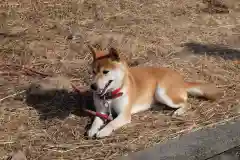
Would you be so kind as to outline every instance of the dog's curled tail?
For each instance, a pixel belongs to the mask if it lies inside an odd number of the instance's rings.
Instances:
[[[185,82],[185,88],[187,89],[187,93],[192,96],[202,97],[212,100],[214,100],[221,97],[222,95],[222,94],[221,90],[214,85],[215,84],[210,84],[194,82]]]

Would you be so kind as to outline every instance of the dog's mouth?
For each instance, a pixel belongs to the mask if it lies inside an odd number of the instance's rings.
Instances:
[[[114,80],[109,80],[108,82],[103,89],[101,89],[96,93],[100,96],[103,96],[107,91],[108,88],[113,81]]]

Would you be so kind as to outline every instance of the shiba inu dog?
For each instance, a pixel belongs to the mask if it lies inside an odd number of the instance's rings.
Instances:
[[[190,82],[185,82],[180,74],[175,71],[168,68],[142,67],[129,67],[126,62],[121,59],[117,49],[113,48],[109,49],[108,53],[101,51],[96,51],[93,47],[89,46],[93,57],[92,69],[94,77],[90,88],[93,90],[93,98],[97,113],[98,112],[104,114],[110,114],[112,109],[117,113],[117,117],[104,126],[104,120],[96,116],[89,131],[88,129],[87,135],[91,137],[95,136],[100,138],[111,135],[113,131],[131,122],[131,115],[135,113],[149,109],[154,102],[159,102],[168,106],[176,109],[173,115],[176,116],[181,115],[187,110],[187,104],[188,94],[195,96],[199,96],[214,100],[219,94],[219,90],[215,85]]]

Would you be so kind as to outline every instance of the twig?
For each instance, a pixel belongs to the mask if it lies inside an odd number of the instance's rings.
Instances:
[[[34,69],[23,66],[23,69],[25,69],[29,71],[40,75],[44,77],[51,77],[51,75],[49,75],[49,74],[38,71],[34,70]]]
[[[46,77],[51,77],[51,75],[49,74],[38,71],[35,70],[35,69],[27,67],[23,65],[22,67],[22,65],[10,64],[1,64],[1,66],[6,66],[19,68],[24,71],[28,74],[30,72],[41,75],[41,76]]]
[[[12,144],[16,142],[11,141],[7,141],[5,142],[0,142],[0,145]]]
[[[1,102],[9,98],[14,97],[25,92],[27,90],[23,90],[19,92],[17,92],[15,93],[7,96],[1,99],[0,98],[0,102]]]
[[[75,150],[79,148],[89,148],[94,146],[94,147],[98,146],[97,144],[91,144],[89,145],[80,145],[70,148],[66,150],[60,149],[50,149],[53,148],[65,148],[62,146],[63,147],[59,146],[48,146],[51,147],[46,149],[54,152],[63,153],[69,152]],[[102,147],[102,144],[99,144],[100,147],[101,145]]]
[[[0,70],[0,75],[3,76],[7,76],[5,75],[10,76],[17,76],[22,75],[20,73],[12,72],[1,72]]]

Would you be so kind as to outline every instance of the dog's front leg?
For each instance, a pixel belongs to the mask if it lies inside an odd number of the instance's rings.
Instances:
[[[127,115],[122,113],[120,114],[113,120],[106,125],[106,126],[96,133],[96,137],[100,138],[108,136],[115,130],[131,122],[131,116],[132,115],[128,114]]]
[[[89,137],[93,137],[100,129],[104,124],[104,123],[103,119],[97,116],[96,115],[90,129],[87,132],[87,136]],[[94,102],[95,108],[96,106],[96,111],[100,113],[104,113],[103,114],[107,113],[106,106],[105,108],[101,100],[94,94],[93,96]]]
[[[87,133],[88,137],[93,137],[99,130],[104,124],[104,122],[101,118],[96,116],[97,117],[95,117],[90,129],[89,129]]]

